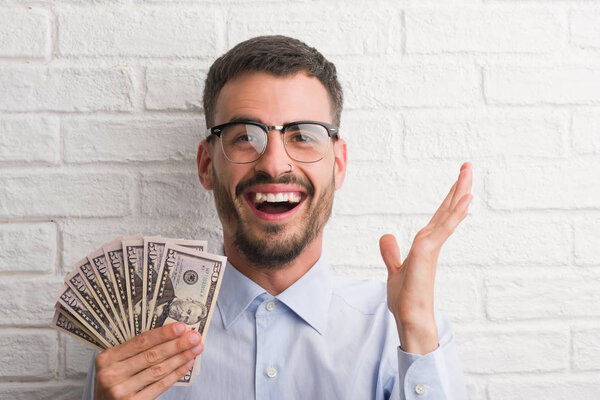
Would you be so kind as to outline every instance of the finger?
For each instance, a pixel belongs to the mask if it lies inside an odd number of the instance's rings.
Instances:
[[[472,182],[472,168],[470,163],[466,162],[461,167],[461,169],[457,183],[457,186],[450,205],[450,210],[455,208],[457,203],[462,199],[465,194],[470,193]]]
[[[456,190],[457,182],[455,182],[449,191],[447,195],[436,212],[433,216],[430,221],[430,223],[434,223],[439,219],[446,215],[449,212],[450,208],[450,204],[455,191]]]
[[[182,335],[186,330],[186,325],[180,322],[177,322],[145,332],[135,337],[124,343],[104,351],[96,356],[96,366],[100,368],[118,361],[124,360],[162,343],[169,341]]]
[[[130,377],[145,369],[150,368],[161,363],[177,354],[196,347],[201,348],[202,344],[201,335],[196,331],[190,331],[183,336],[161,344],[147,350],[121,362],[114,366],[112,372],[115,376]]]
[[[177,367],[176,369],[160,380],[149,385],[136,395],[133,399],[153,399],[157,397],[168,389],[176,383],[180,379],[187,374],[190,369],[194,364],[194,359],[184,364]]]
[[[381,237],[379,241],[380,251],[389,273],[390,274],[394,273],[401,269],[402,264],[401,260],[400,251],[396,240],[394,236],[390,234],[386,234]]]
[[[459,224],[467,215],[469,205],[473,197],[473,194],[468,193],[461,198],[455,208],[443,223],[437,226],[432,232],[432,239],[437,243],[443,244],[454,231]]]
[[[195,347],[179,353],[171,357],[160,363],[145,369],[135,376],[129,383],[130,393],[135,393],[152,384],[161,380],[183,365],[185,365],[189,362],[193,362],[194,358],[202,353],[203,348],[201,343]],[[186,367],[188,371],[193,364]]]

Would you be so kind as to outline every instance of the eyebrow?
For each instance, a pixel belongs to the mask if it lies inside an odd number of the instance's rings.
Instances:
[[[227,122],[236,122],[251,121],[253,122],[264,123],[258,119],[251,117],[240,115],[238,116],[234,116]]]

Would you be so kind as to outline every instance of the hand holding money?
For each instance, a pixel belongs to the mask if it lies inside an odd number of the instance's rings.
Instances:
[[[186,325],[180,322],[171,324],[148,331],[124,343],[104,351],[97,355],[95,361],[96,374],[94,396],[95,400],[114,399],[153,399],[180,380],[194,366],[194,358],[204,350],[200,334],[194,330],[186,331]]]
[[[166,383],[188,386],[199,369],[199,357],[194,363],[189,361],[201,352],[201,338],[205,337],[216,302],[226,263],[226,257],[205,253],[207,241],[161,238],[160,236],[144,237],[138,235],[131,238],[118,238],[106,244],[77,263],[75,270],[67,275],[64,285],[57,294],[57,301],[52,327],[73,336],[99,350],[109,349],[99,354],[96,361],[98,389],[102,398],[128,397],[148,386],[156,385],[166,391]],[[171,381],[177,374],[177,380]],[[179,373],[185,367],[184,373]]]

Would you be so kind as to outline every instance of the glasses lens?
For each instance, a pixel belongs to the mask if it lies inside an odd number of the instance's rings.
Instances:
[[[315,162],[321,160],[327,152],[330,141],[327,129],[319,124],[302,123],[293,125],[288,127],[285,133],[284,141],[286,149],[290,157],[301,162]]]
[[[247,163],[252,162],[258,159],[266,147],[267,136],[263,130],[258,126],[250,124],[239,123],[230,125],[224,128],[221,134],[221,141],[225,155],[230,161],[240,163]]]

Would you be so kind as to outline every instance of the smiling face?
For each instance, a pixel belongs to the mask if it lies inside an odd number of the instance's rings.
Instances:
[[[249,261],[257,266],[270,268],[287,265],[315,241],[322,239],[322,230],[331,212],[334,191],[341,186],[345,175],[346,149],[344,140],[332,141],[324,158],[316,163],[303,163],[292,160],[286,153],[280,130],[271,130],[267,147],[260,160],[247,164],[233,164],[224,156],[219,139],[201,143],[198,156],[198,164],[200,180],[206,188],[214,190],[215,203],[223,228],[226,249],[230,244]],[[254,120],[269,125],[283,125],[288,122],[310,120],[332,123],[332,115],[328,93],[319,80],[304,73],[283,77],[261,72],[248,72],[226,83],[218,96],[214,121],[217,125],[236,119]]]

